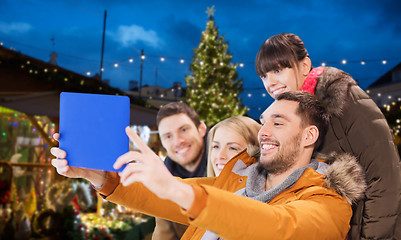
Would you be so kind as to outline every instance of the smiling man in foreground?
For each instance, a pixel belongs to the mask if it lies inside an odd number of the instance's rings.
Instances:
[[[81,170],[68,167],[66,159],[56,159],[52,162],[60,174],[71,177],[84,177],[96,186],[103,186],[98,190],[107,200],[153,215],[189,225],[182,239],[340,239],[344,239],[349,229],[349,221],[352,215],[351,204],[363,195],[365,183],[361,169],[350,155],[339,156],[330,167],[311,158],[316,142],[320,141],[319,134],[324,134],[329,119],[323,107],[312,94],[301,92],[289,92],[282,95],[261,115],[263,126],[258,135],[261,148],[261,155],[259,160],[249,157],[245,150],[232,159],[217,178],[178,179],[172,176],[158,157],[141,140],[134,132],[127,128],[127,134],[142,152],[129,152],[118,158],[113,167],[117,169],[128,163],[126,168],[120,173],[104,173],[92,170],[83,175]],[[62,158],[66,157],[65,152],[59,149],[52,149],[53,154]],[[134,160],[141,163],[130,163]]]

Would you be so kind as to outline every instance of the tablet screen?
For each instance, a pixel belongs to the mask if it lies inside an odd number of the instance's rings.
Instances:
[[[125,132],[125,127],[130,125],[130,102],[128,96],[122,96],[80,93],[62,92],[60,95],[60,121],[59,123],[60,131],[59,147],[66,151],[69,166],[110,171],[116,171],[113,167],[115,160],[121,155],[125,153],[129,150],[129,140]]]

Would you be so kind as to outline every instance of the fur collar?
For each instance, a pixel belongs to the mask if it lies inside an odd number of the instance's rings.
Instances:
[[[317,79],[317,83],[315,91],[315,95],[321,100],[326,107],[326,109],[330,116],[341,117],[343,112],[347,106],[347,102],[351,100],[349,92],[351,86],[357,85],[354,79],[348,74],[336,68],[330,67],[325,67],[323,72]]]
[[[357,161],[351,154],[345,153],[339,154],[333,153],[327,156],[327,162],[329,166],[324,173],[324,180],[327,187],[333,189],[345,199],[351,205],[364,197],[364,194],[367,186],[366,183],[364,172],[362,168]]]
[[[315,170],[323,175],[324,181],[326,187],[334,190],[351,204],[355,203],[364,197],[364,194],[367,186],[363,169],[357,161],[357,159],[350,154],[346,153],[337,153],[333,152],[332,154],[319,157],[319,159],[325,159],[324,163],[319,162],[319,167]],[[252,170],[256,165],[256,159],[248,156],[248,155],[245,149],[239,156],[244,155],[236,160],[233,158],[226,166],[216,181],[226,181],[227,174],[225,173],[231,171],[240,176],[249,176]],[[229,171],[227,166],[232,164],[236,164]],[[220,176],[226,176],[223,178]]]

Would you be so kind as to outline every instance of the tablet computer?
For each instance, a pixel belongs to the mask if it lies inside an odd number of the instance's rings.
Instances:
[[[63,92],[60,95],[59,134],[60,132],[59,145],[60,149],[65,150],[67,154],[66,158],[69,166],[110,171],[118,171],[113,168],[113,164],[119,156],[125,153],[129,150],[129,139],[125,132],[125,127],[130,125],[130,102],[128,96],[122,96],[94,94]]]

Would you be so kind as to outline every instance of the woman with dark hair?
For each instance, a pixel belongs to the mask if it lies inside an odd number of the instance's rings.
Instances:
[[[368,186],[365,199],[354,204],[353,209],[354,213],[351,222],[351,229],[348,236],[352,239],[401,239],[401,182],[400,159],[387,123],[385,118],[378,107],[347,73],[332,67],[321,67],[313,68],[307,51],[300,37],[290,33],[282,33],[269,38],[262,45],[256,57],[256,70],[269,94],[274,98],[284,92],[297,90],[306,91],[316,95],[326,107],[331,118],[331,122],[322,144],[315,154],[317,159],[324,159],[332,152],[346,152],[355,155],[365,171]]]

